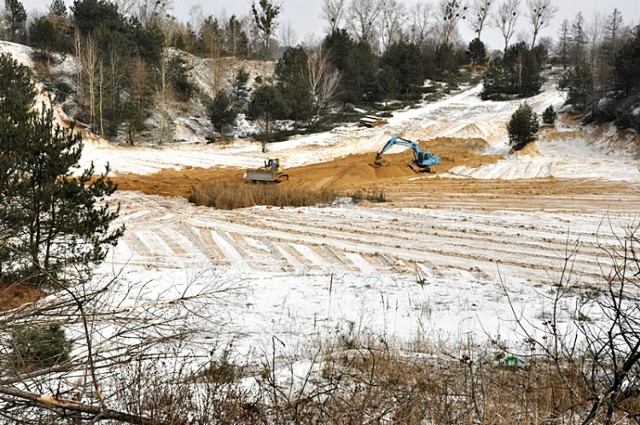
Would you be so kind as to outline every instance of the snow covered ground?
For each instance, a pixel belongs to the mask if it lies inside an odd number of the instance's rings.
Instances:
[[[429,191],[411,193],[411,202],[396,202],[396,206],[357,206],[344,202],[330,207],[282,208],[257,207],[233,211],[220,211],[188,204],[184,199],[151,196],[123,191],[115,196],[122,205],[120,221],[127,225],[127,232],[98,272],[99,279],[118,273],[132,295],[152,299],[219,287],[224,292],[193,320],[210,331],[189,348],[206,353],[213,345],[233,343],[235,351],[257,360],[276,338],[291,349],[345,332],[370,333],[388,339],[497,340],[519,341],[505,287],[514,310],[537,324],[549,319],[554,285],[558,284],[568,251],[575,247],[571,260],[576,293],[561,308],[562,319],[570,322],[581,288],[598,288],[609,265],[602,250],[617,247],[617,236],[638,225],[639,177],[637,152],[620,149],[626,144],[610,132],[592,132],[559,123],[555,136],[543,138],[530,154],[509,154],[505,124],[521,102],[481,101],[478,85],[431,104],[397,113],[384,126],[371,129],[349,126],[272,145],[262,154],[260,143],[247,141],[207,144],[203,141],[147,147],[115,146],[95,138],[86,138],[81,166],[94,162],[99,170],[108,163],[116,173],[148,174],[168,168],[227,166],[245,168],[260,165],[265,158],[277,155],[289,167],[324,162],[351,154],[377,151],[392,136],[426,140],[438,137],[481,138],[487,141],[486,153],[505,155],[502,160],[476,168],[455,167],[447,175],[469,181],[496,179],[518,180],[545,177],[591,182],[616,182],[629,190],[608,194],[566,197],[552,193],[533,202],[525,196],[497,199],[492,193],[482,194],[430,203]],[[563,96],[549,83],[541,94],[526,101],[539,113],[548,106],[561,107]],[[10,53],[27,66],[33,66],[28,47],[0,42],[0,51]],[[69,68],[74,65],[66,60],[61,66]],[[565,202],[571,208],[558,208]]]
[[[329,207],[283,208],[257,207],[232,211],[220,211],[188,204],[185,200],[122,192],[116,196],[122,204],[121,221],[127,224],[127,232],[100,271],[106,275],[118,269],[132,283],[153,281],[160,292],[184,285],[194,276],[209,276],[193,282],[194,289],[222,284],[230,291],[209,309],[211,318],[225,323],[215,328],[215,341],[234,344],[234,350],[255,359],[267,351],[275,336],[291,349],[350,330],[389,338],[450,340],[500,338],[518,340],[504,286],[508,288],[514,308],[537,324],[549,318],[552,288],[558,283],[568,248],[576,246],[573,278],[580,288],[594,288],[602,283],[602,267],[608,267],[602,249],[617,246],[616,235],[637,223],[637,202],[625,207],[617,194],[603,201],[616,203],[615,214],[605,209],[595,211],[588,198],[572,199],[573,212],[559,212],[512,200],[499,210],[481,205],[446,203],[430,208],[361,207],[345,203]],[[478,86],[433,104],[396,114],[387,125],[373,129],[346,127],[273,145],[265,155],[256,143],[166,145],[156,148],[127,148],[89,141],[82,161],[109,162],[116,172],[150,173],[165,168],[224,166],[251,167],[275,153],[290,166],[326,161],[353,153],[377,151],[392,134],[420,140],[440,136],[484,138],[489,144],[487,153],[504,153],[505,159],[476,169],[452,169],[451,176],[475,179],[523,179],[539,177],[617,181],[633,186],[640,183],[637,159],[630,153],[610,153],[604,140],[567,138],[539,142],[536,155],[509,155],[504,124],[521,102],[482,102]],[[549,86],[546,91],[528,101],[540,113],[547,105],[561,106],[562,95]],[[562,306],[563,318],[571,320],[574,305],[570,302]],[[429,193],[420,195],[428,205]],[[563,203],[562,194],[552,202]]]

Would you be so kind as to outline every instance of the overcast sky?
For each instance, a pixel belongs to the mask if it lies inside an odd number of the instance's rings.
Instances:
[[[571,0],[551,0],[559,9],[550,27],[543,30],[540,36],[556,38],[557,30],[561,22],[566,18],[570,23],[580,10],[588,23],[595,14],[609,15],[614,8],[618,8],[622,13],[626,24],[637,25],[640,21],[640,0]],[[282,4],[282,11],[279,21],[281,25],[289,21],[295,32],[299,42],[304,41],[310,37],[321,38],[325,31],[325,24],[321,18],[322,0],[274,0]],[[174,5],[172,13],[179,19],[186,22],[191,18],[190,12],[194,6],[199,6],[205,16],[209,15],[222,16],[223,11],[228,18],[233,14],[240,16],[249,15],[251,7],[252,0],[172,0]],[[500,48],[503,42],[498,30],[491,28],[483,30],[483,41],[493,48]],[[22,0],[28,12],[38,9],[42,11],[46,9],[51,0]],[[470,41],[472,34],[463,20],[460,27],[464,41]],[[525,18],[521,15],[516,33],[530,31]],[[399,0],[409,8],[419,0]],[[67,5],[73,4],[73,0],[66,0]],[[436,4],[438,0],[433,0],[432,4]],[[526,0],[520,0],[524,6]]]

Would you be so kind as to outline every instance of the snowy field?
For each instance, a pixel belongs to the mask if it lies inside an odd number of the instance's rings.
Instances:
[[[613,205],[597,209],[588,197],[572,199],[572,212],[563,212],[512,198],[502,209],[488,208],[481,201],[468,203],[444,202],[429,208],[429,193],[418,194],[427,209],[384,206],[362,207],[345,202],[330,207],[282,208],[257,207],[232,211],[220,211],[188,204],[184,199],[149,196],[123,191],[116,196],[122,204],[121,219],[127,226],[127,232],[100,271],[105,276],[117,271],[134,286],[151,284],[151,295],[169,296],[219,286],[227,291],[197,320],[217,324],[197,347],[206,351],[211,345],[233,343],[235,351],[253,360],[268,351],[275,337],[292,351],[310,342],[348,332],[369,333],[389,339],[485,340],[489,338],[517,341],[512,311],[504,290],[506,286],[514,308],[537,324],[550,317],[552,287],[558,283],[568,248],[576,247],[571,280],[577,287],[573,301],[579,298],[580,291],[598,287],[608,266],[602,249],[617,246],[616,236],[637,223],[637,201],[632,194],[623,199],[618,195],[599,197],[598,205]],[[225,166],[248,168],[275,154],[290,166],[306,165],[356,153],[377,151],[392,134],[412,139],[438,137],[481,137],[488,142],[487,154],[504,154],[504,160],[475,169],[460,168],[451,171],[449,176],[468,179],[524,179],[546,177],[610,182],[639,187],[638,161],[631,152],[614,153],[611,134],[593,135],[559,123],[558,130],[568,132],[565,138],[538,142],[536,155],[509,155],[505,123],[521,102],[482,102],[477,86],[435,103],[396,114],[385,126],[367,130],[353,126],[277,144],[263,155],[258,144],[241,140],[229,145],[204,144],[168,145],[156,148],[126,148],[88,141],[85,147],[83,162],[109,163],[116,172],[150,173],[165,168]],[[528,101],[538,113],[550,104],[560,108],[563,97],[549,85],[544,92]],[[570,301],[562,307],[565,320],[570,320],[574,306]],[[557,205],[565,202],[561,194],[548,201]]]
[[[519,348],[513,310],[538,325],[551,315],[553,289],[560,281],[565,259],[570,256],[572,295],[561,307],[561,319],[569,322],[581,293],[600,287],[610,266],[603,251],[614,249],[625,231],[638,225],[640,205],[640,173],[637,153],[638,137],[631,134],[623,137],[611,129],[598,132],[559,122],[550,137],[542,137],[530,154],[509,154],[505,124],[521,101],[497,102],[479,100],[480,86],[466,88],[440,101],[397,113],[383,126],[368,130],[353,125],[268,146],[268,153],[262,153],[260,143],[238,140],[230,144],[208,144],[185,127],[179,137],[188,142],[151,147],[118,147],[96,138],[86,137],[81,166],[94,162],[99,172],[108,162],[115,173],[149,174],[164,169],[218,166],[248,168],[261,164],[263,159],[276,156],[289,167],[320,163],[358,153],[376,152],[392,136],[426,140],[438,137],[481,138],[487,142],[486,153],[503,155],[501,160],[475,168],[455,167],[442,177],[450,177],[488,191],[433,199],[423,185],[399,187],[396,203],[361,207],[345,201],[329,207],[281,208],[257,207],[226,212],[196,206],[180,198],[149,196],[133,192],[118,192],[115,196],[122,206],[120,220],[128,230],[98,272],[98,280],[119,276],[122,290],[113,297],[150,302],[220,289],[218,298],[194,311],[191,321],[206,331],[186,349],[205,355],[213,348],[233,344],[235,352],[253,361],[267,353],[276,339],[291,351],[348,332],[402,340],[462,341],[509,340],[514,350]],[[497,179],[527,186],[531,179],[549,177],[600,190],[570,197],[554,192],[534,199],[530,194],[501,197],[490,192]],[[526,101],[540,114],[549,104],[561,109],[563,97],[550,82],[541,94]],[[24,65],[33,66],[28,47],[0,42],[0,51],[9,52]],[[73,72],[73,62],[65,59],[58,71]],[[448,191],[445,178],[438,182]]]

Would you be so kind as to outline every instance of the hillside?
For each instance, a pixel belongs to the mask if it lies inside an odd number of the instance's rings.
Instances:
[[[190,81],[196,89],[196,94],[188,102],[178,102],[169,94],[167,104],[163,105],[157,93],[154,102],[156,106],[145,123],[147,128],[140,136],[136,144],[153,146],[165,143],[203,142],[214,131],[207,116],[207,105],[219,89],[229,89],[236,74],[242,69],[249,74],[248,87],[253,86],[256,77],[270,78],[276,63],[267,61],[240,60],[230,57],[224,57],[217,60],[205,59],[172,49],[167,49],[168,58],[179,54],[185,61]],[[21,63],[34,71],[41,95],[39,100],[50,106],[50,96],[54,101],[55,115],[62,125],[68,126],[71,121],[82,122],[82,113],[77,101],[77,60],[71,55],[62,56],[55,55],[50,68],[44,63],[34,59],[36,52],[33,48],[5,41],[0,41],[0,53],[9,54]],[[123,134],[114,140],[110,140],[111,144],[129,144]],[[87,138],[98,142],[102,139],[89,131],[85,134]],[[252,125],[246,125],[240,130],[239,135],[252,131]],[[161,135],[160,125],[164,121],[166,127]],[[64,93],[57,92],[62,86]]]
[[[336,407],[336,419],[360,401],[377,423],[457,423],[450,411],[433,413],[431,422],[405,421],[400,413],[384,411],[386,406],[403,405],[405,397],[435,393],[431,401],[445,399],[446,408],[469,414],[479,378],[500,387],[523,384],[496,397],[505,407],[522,395],[526,403],[553,404],[558,396],[554,385],[538,399],[532,388],[547,388],[546,362],[532,340],[546,341],[551,324],[578,347],[584,342],[575,329],[609,321],[601,305],[590,304],[620,270],[620,252],[637,229],[640,206],[640,136],[608,126],[583,126],[568,113],[540,131],[538,140],[519,152],[511,152],[505,125],[522,101],[481,101],[481,85],[465,86],[440,100],[395,112],[386,124],[371,129],[346,124],[326,132],[295,137],[268,145],[266,153],[258,141],[239,139],[207,144],[202,99],[193,99],[186,108],[175,103],[171,108],[173,143],[148,142],[133,146],[86,135],[81,166],[111,167],[121,208],[117,224],[126,224],[126,231],[87,287],[98,288],[114,320],[109,323],[96,314],[95,344],[113,356],[111,344],[138,343],[138,331],[185,333],[159,351],[145,354],[163,359],[158,365],[138,362],[163,377],[173,368],[188,372],[188,379],[179,380],[191,398],[204,393],[206,373],[230,369],[239,401],[256,393],[255,403],[234,403],[236,393],[222,389],[222,412],[241,405],[245,423],[278,423],[278,408],[295,411],[316,402],[322,415],[335,388],[353,390],[354,396]],[[186,201],[193,187],[203,182],[243,184],[242,172],[277,156],[291,175],[282,188],[328,189],[339,195],[334,203],[304,208],[259,206],[228,211],[196,206]],[[385,154],[388,166],[374,167],[374,156],[392,135],[416,141],[443,160],[431,173],[415,173],[410,167],[412,152],[397,146]],[[565,96],[552,81],[545,84],[541,93],[526,100],[538,114],[551,104],[561,111]],[[202,94],[213,90],[211,65],[201,60],[192,66]],[[488,401],[483,408],[494,413],[498,423],[526,422],[517,407],[505,414]],[[32,67],[29,49],[3,42],[0,48]],[[355,203],[353,194],[372,191],[384,192],[386,203]],[[373,382],[379,371],[404,370],[405,388],[395,380]],[[53,67],[54,76],[72,78],[72,57]],[[103,387],[108,391],[117,377],[130,386],[129,360]],[[73,99],[55,107],[61,124],[70,121]],[[377,387],[399,391],[383,401],[368,398]],[[507,355],[531,365],[499,368]],[[544,412],[560,422],[575,412],[568,410]],[[217,80],[221,85],[240,64],[233,62]],[[253,64],[252,76],[271,71],[268,64]],[[257,421],[247,412],[264,408],[267,420]],[[70,332],[82,335],[82,323],[69,321]],[[155,310],[168,305],[173,315],[165,318]],[[591,399],[584,395],[585,404],[569,408],[583,411]],[[125,406],[118,393],[109,401]],[[435,375],[429,386],[418,379]],[[495,395],[488,386],[484,401]],[[65,377],[70,388],[77,376]],[[389,364],[389,352],[400,362]],[[433,405],[419,398],[419,406]]]

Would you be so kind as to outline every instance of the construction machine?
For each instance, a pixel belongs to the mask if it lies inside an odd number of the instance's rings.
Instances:
[[[269,159],[264,162],[264,166],[256,169],[246,170],[243,177],[246,180],[252,181],[253,183],[262,182],[270,183],[271,182],[277,183],[288,180],[288,175],[281,167],[279,159]]]
[[[394,145],[398,145],[408,147],[412,149],[413,155],[414,157],[411,168],[415,171],[419,171],[430,172],[430,166],[441,164],[441,158],[438,156],[426,151],[421,150],[418,143],[399,137],[392,137],[376,155],[374,162],[375,166],[389,165],[389,162],[381,158],[383,154]],[[417,167],[417,170],[413,167]]]

